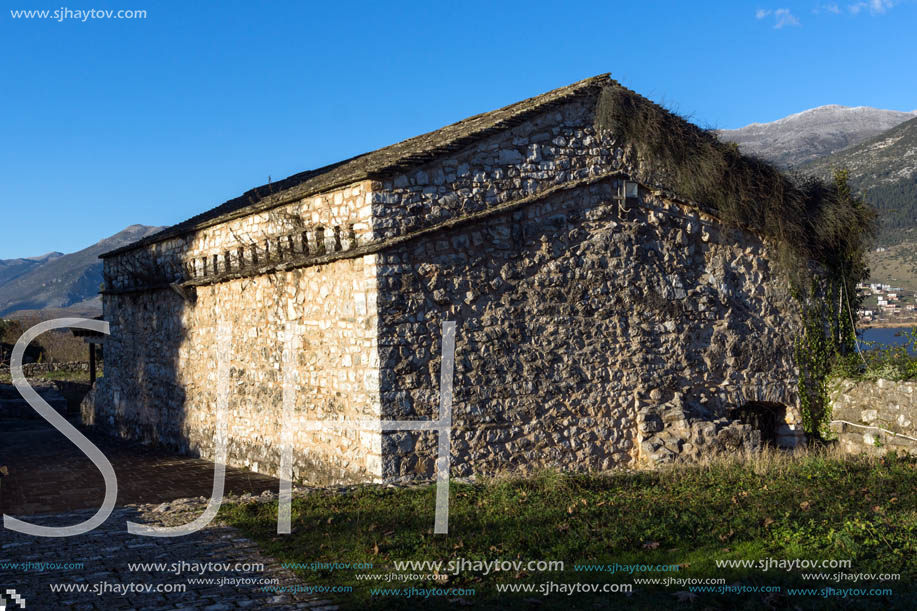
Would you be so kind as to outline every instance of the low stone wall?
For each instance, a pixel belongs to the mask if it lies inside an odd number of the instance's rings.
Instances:
[[[833,409],[831,429],[838,435],[839,442],[846,452],[882,454],[889,450],[902,450],[917,455],[917,382],[895,382],[884,380],[856,382],[845,380],[838,383],[830,394]]]
[[[65,372],[78,373],[83,372],[88,373],[90,369],[88,362],[81,362],[48,363],[31,363],[23,364],[23,374],[27,377],[34,377],[53,372]],[[10,368],[9,364],[0,364],[0,373],[5,374],[10,374]],[[96,371],[101,372],[101,364]]]

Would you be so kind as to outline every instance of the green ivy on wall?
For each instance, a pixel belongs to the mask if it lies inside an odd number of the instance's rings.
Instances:
[[[856,284],[868,278],[869,271],[865,264],[866,242],[869,232],[864,232],[859,235],[846,234],[850,240],[840,239],[835,247],[834,256],[826,261],[822,273],[812,274],[809,287],[804,290],[796,289],[795,293],[802,310],[803,325],[802,334],[795,340],[794,355],[799,374],[798,388],[803,426],[808,435],[821,439],[830,438],[831,407],[829,397],[829,386],[832,372],[838,362],[849,362],[857,351],[855,318],[861,299],[856,290]],[[846,207],[855,211],[867,211],[867,206],[861,199],[853,196],[847,182],[848,170],[835,170],[835,198]]]

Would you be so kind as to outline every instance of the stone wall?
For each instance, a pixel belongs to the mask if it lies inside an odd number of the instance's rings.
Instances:
[[[537,193],[561,184],[618,169],[625,169],[625,151],[608,138],[598,138],[594,125],[595,97],[585,97],[542,113],[519,125],[491,136],[455,154],[449,155],[409,172],[383,180],[373,199],[373,222],[375,233],[379,238],[389,238],[454,218],[468,215]]]
[[[312,255],[352,249],[372,239],[371,213],[372,195],[370,181],[362,181],[343,188],[304,198],[253,214],[238,216],[191,233],[141,247],[106,260],[104,268],[105,289],[112,293],[139,287],[180,282],[232,272],[285,260],[294,255]]]
[[[170,291],[104,296],[105,318],[111,322],[111,335],[106,342],[107,370],[83,416],[85,422],[129,438],[139,439],[214,459],[218,348],[216,333],[222,320],[232,326],[229,399],[228,464],[274,475],[279,474],[282,404],[284,331],[287,325],[295,325],[295,402],[293,413],[295,477],[320,482],[378,479],[380,468],[380,436],[346,431],[306,432],[295,422],[306,419],[378,419],[379,409],[376,351],[375,262],[372,256],[201,287],[193,303]]]
[[[883,454],[890,450],[900,450],[917,454],[917,388],[917,382],[896,382],[885,380],[853,382],[847,379],[836,383],[831,391],[832,419],[831,429],[837,434],[840,445],[847,453],[860,453]]]
[[[32,377],[54,372],[81,373],[88,373],[90,370],[89,362],[74,361],[72,362],[38,363],[24,363],[22,367],[24,376],[28,377]],[[0,365],[0,373],[10,374],[10,365],[5,363]],[[97,367],[97,372],[101,373],[103,364],[99,363]]]
[[[240,216],[186,235],[145,246],[105,260],[104,318],[111,323],[111,337],[105,342],[107,373],[83,411],[84,421],[118,435],[163,445],[213,459],[216,391],[216,332],[221,320],[232,324],[229,464],[271,474],[279,475],[284,332],[287,325],[296,325],[297,346],[295,419],[378,417],[378,384],[375,351],[375,257],[368,256],[293,270],[280,270],[173,292],[164,286],[262,266],[269,267],[292,257],[349,251],[372,239],[370,181],[361,182],[250,215]],[[296,476],[318,482],[378,479],[380,468],[380,436],[340,431],[313,433],[297,431],[294,439]]]
[[[455,472],[460,475],[551,466],[584,470],[657,463],[759,446],[759,433],[729,417],[732,410],[754,401],[780,404],[788,408],[782,432],[789,445],[798,441],[799,424],[792,347],[796,305],[774,269],[772,254],[757,237],[737,230],[725,230],[711,218],[642,190],[640,201],[617,202],[620,181],[610,180],[552,195],[525,208],[439,234],[425,241],[384,252],[379,258],[380,346],[382,406],[385,419],[436,418],[441,320],[457,321],[453,446]],[[434,434],[398,432],[383,435],[383,470],[387,479],[431,474],[435,444]]]

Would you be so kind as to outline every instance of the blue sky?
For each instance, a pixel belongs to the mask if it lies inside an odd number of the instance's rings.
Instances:
[[[715,2],[473,2],[229,2],[211,3],[88,0],[84,5],[4,0],[0,33],[0,259],[36,255],[53,250],[73,252],[134,223],[168,226],[268,181],[374,149],[599,73],[610,72],[617,81],[709,127],[732,128],[830,103],[917,110],[917,0],[854,2],[729,1]],[[12,10],[146,10],[143,19],[13,19]]]

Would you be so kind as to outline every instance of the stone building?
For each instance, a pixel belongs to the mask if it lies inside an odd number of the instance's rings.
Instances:
[[[85,422],[124,436],[212,457],[218,404],[217,363],[224,363],[229,375],[227,438],[230,465],[277,474],[283,424],[289,427],[296,479],[317,482],[384,480],[433,475],[435,432],[308,430],[299,424],[308,420],[420,420],[437,418],[442,322],[457,322],[452,443],[452,475],[554,468],[589,470],[659,463],[758,445],[764,437],[789,446],[801,440],[792,345],[800,317],[776,263],[774,243],[752,230],[721,222],[710,207],[677,194],[668,169],[649,162],[635,144],[602,123],[603,108],[618,101],[659,109],[603,74],[385,148],[255,189],[189,220],[104,256],[104,315],[112,330],[105,344],[106,371],[83,410]],[[218,343],[221,324],[230,337]]]

